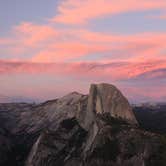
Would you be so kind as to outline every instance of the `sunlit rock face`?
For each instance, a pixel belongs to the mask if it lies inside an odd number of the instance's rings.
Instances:
[[[103,83],[101,84],[93,84],[91,85],[89,95],[87,109],[85,120],[85,127],[88,128],[92,122],[94,118],[95,114],[103,114],[107,113],[111,116],[116,118],[120,118],[131,124],[138,124],[134,114],[130,105],[128,101],[118,89],[114,86],[109,84]]]
[[[131,123],[137,123],[137,122],[134,115],[132,111],[132,109],[127,100],[122,94],[115,86],[108,84],[102,83],[104,84],[97,84],[99,85],[92,84],[91,86],[90,95],[92,94],[94,97],[93,101],[94,103],[94,111],[97,113],[103,114],[104,113],[110,113],[111,116],[117,118],[121,118]]]

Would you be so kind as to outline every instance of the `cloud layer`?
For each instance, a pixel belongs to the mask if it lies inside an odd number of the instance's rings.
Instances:
[[[0,67],[1,65],[0,72],[2,74],[12,74],[17,73],[17,74],[21,73],[32,74],[46,74],[64,76],[70,75],[79,78],[77,77],[91,78],[95,78],[99,77],[100,79],[105,78],[109,78],[109,80],[125,80],[129,79],[142,78],[142,77],[147,78],[154,78],[152,79],[159,78],[165,78],[166,62],[166,61],[162,61],[158,60],[159,61],[137,62],[117,62],[97,63],[93,62],[85,63],[80,63],[76,62],[70,63],[40,63],[22,62],[0,61]]]
[[[40,22],[22,20],[22,22],[14,24],[6,35],[0,36],[0,79],[4,76],[11,76],[22,75],[31,75],[42,76],[42,80],[54,77],[58,78],[62,78],[62,84],[66,84],[72,78],[73,81],[78,82],[78,89],[85,89],[82,85],[84,81],[89,84],[93,81],[102,82],[116,83],[125,90],[126,85],[126,92],[130,92],[129,96],[140,96],[137,98],[145,97],[163,99],[166,94],[166,90],[162,84],[166,77],[166,31],[148,31],[133,33],[127,33],[113,32],[110,26],[110,30],[104,31],[102,25],[97,30],[90,25],[97,23],[101,19],[105,19],[105,21],[109,21],[118,15],[120,16],[127,13],[134,14],[144,13],[144,19],[150,20],[154,20],[154,27],[156,19],[160,19],[164,21],[165,17],[166,1],[162,0],[142,0],[138,1],[134,0],[96,0],[95,3],[91,0],[63,0],[58,3],[55,15]],[[38,81],[40,87],[34,86],[33,80],[29,80],[32,86],[31,93],[38,94],[34,91],[41,91],[42,82]],[[55,88],[48,83],[47,87],[50,93]],[[150,92],[153,88],[157,89],[157,95],[156,92]],[[7,88],[15,89],[15,87],[9,86]],[[31,90],[27,88],[26,93]],[[153,14],[146,14],[147,11]],[[6,84],[1,83],[0,87]],[[43,95],[47,92],[43,90]],[[130,25],[132,28],[132,19]],[[63,91],[64,87],[59,89]],[[159,12],[157,15],[155,11]]]
[[[97,62],[98,58],[97,55],[101,56],[100,57],[99,61],[107,61],[115,59],[124,60],[129,60],[138,61],[150,59],[160,58],[164,58],[166,47],[166,33],[162,32],[150,33],[150,32],[134,34],[130,35],[95,32],[85,29],[63,29],[55,28],[50,25],[38,25],[26,22],[13,28],[12,33],[10,38],[1,38],[0,41],[2,47],[2,52],[10,57],[10,59],[20,60],[24,60],[36,62],[54,62],[77,61],[82,58],[90,61],[92,55],[96,54],[96,58],[93,59]]]
[[[155,10],[159,9],[161,10],[165,10],[166,6],[166,2],[162,0],[157,0],[159,1],[153,0],[138,0],[140,1],[134,0],[118,0],[120,1],[114,0],[96,0],[95,2],[90,0],[83,1],[81,0],[66,0],[62,2],[58,8],[58,12],[60,13],[53,18],[52,17],[51,21],[60,23],[69,24],[83,24],[88,23],[89,20],[111,15],[111,16],[123,13],[138,11]]]

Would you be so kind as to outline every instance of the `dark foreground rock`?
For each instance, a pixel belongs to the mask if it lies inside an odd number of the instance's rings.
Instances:
[[[82,152],[82,147],[87,135],[87,132],[83,129],[81,128],[76,119],[72,118],[73,119],[67,119],[62,121],[56,131],[53,131],[47,130],[41,134],[34,146],[29,156],[29,158],[26,164],[28,166],[36,166],[41,165],[39,166],[53,165],[57,165],[59,166],[64,165],[69,162],[69,158],[71,163],[72,161],[76,166],[80,160],[81,160],[80,155]]]
[[[148,132],[132,126],[119,119],[110,118],[106,113],[105,115],[101,115],[97,118],[98,123],[101,123],[102,125],[91,145],[87,151],[87,142],[89,138],[89,133],[85,130],[79,126],[76,119],[69,119],[62,121],[59,128],[53,132],[48,130],[42,133],[38,140],[34,146],[28,159],[26,166],[78,166],[138,166],[148,166],[165,165],[165,160],[163,154],[160,153],[161,147],[165,145],[162,142],[162,137],[158,135]]]
[[[101,84],[97,85],[93,84],[90,89],[89,95],[82,95],[76,92],[74,92],[62,98],[46,102],[38,105],[32,104],[0,104],[0,166],[82,166],[166,166],[166,140],[164,136],[152,133],[140,128],[132,110],[127,100],[116,87],[108,84]]]

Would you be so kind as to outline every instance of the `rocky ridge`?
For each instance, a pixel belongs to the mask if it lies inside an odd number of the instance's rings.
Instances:
[[[89,95],[84,95],[74,92],[62,98],[46,102],[38,105],[32,104],[0,104],[0,121],[1,125],[0,136],[0,144],[6,147],[0,150],[0,154],[3,154],[8,157],[0,159],[0,165],[11,166],[11,165],[22,166],[89,166],[143,166],[154,166],[158,164],[162,165],[165,161],[162,155],[157,155],[159,152],[163,154],[164,149],[160,147],[165,145],[165,141],[161,141],[163,136],[146,131],[140,128],[130,105],[127,100],[115,86],[103,83],[104,84],[92,84],[90,90]]]

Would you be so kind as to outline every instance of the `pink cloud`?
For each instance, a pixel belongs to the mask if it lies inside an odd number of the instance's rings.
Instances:
[[[106,62],[110,60],[120,60],[143,61],[150,59],[160,58],[164,59],[164,53],[166,49],[166,33],[141,33],[129,35],[115,34],[108,33],[94,32],[83,29],[63,29],[55,28],[50,25],[38,25],[26,22],[14,27],[12,33],[11,37],[4,38],[0,38],[0,47],[2,48],[0,52],[3,50],[2,54],[6,54],[11,56],[10,60],[11,59],[18,60],[24,60],[36,62],[58,62],[77,61],[82,58],[89,60],[91,55],[100,55],[100,60],[94,59],[94,61]],[[107,54],[107,56],[104,55]]]
[[[6,92],[3,88],[4,86],[8,90],[13,88],[15,93],[20,93],[27,96],[37,98],[41,95],[40,99],[45,100],[66,94],[74,90],[80,91],[83,93],[88,92],[88,88],[90,83],[99,82],[106,82],[114,84],[120,88],[125,94],[129,99],[141,100],[142,99],[157,99],[159,100],[164,98],[166,92],[164,86],[166,85],[160,85],[161,79],[165,79],[166,74],[166,61],[158,60],[153,61],[153,60],[145,62],[123,62],[119,61],[115,62],[99,63],[80,63],[76,62],[72,63],[39,63],[8,61],[0,61],[0,74],[2,78],[20,76],[21,79],[27,78],[27,81],[21,81],[16,79],[12,86],[8,86],[12,83],[6,85],[6,80],[2,81],[1,84],[3,91]],[[47,78],[56,78],[59,80],[63,80],[59,82],[61,83],[55,81],[55,86],[53,86],[52,82],[48,82]],[[135,81],[136,78],[140,80],[144,85],[140,87],[137,80]],[[29,75],[36,80],[29,80]],[[150,85],[145,83],[150,80]],[[39,79],[37,86],[35,82]],[[40,78],[42,78],[44,82],[41,82]],[[129,83],[133,81],[134,85]],[[19,82],[19,86],[17,85]],[[157,83],[154,82],[157,81]]]
[[[40,42],[44,41],[48,39],[49,41],[50,37],[55,37],[59,34],[56,31],[56,29],[50,26],[45,25],[41,25],[33,24],[29,22],[24,22],[20,24],[21,25],[16,26],[13,28],[16,34],[16,35],[21,37],[24,36],[24,38],[28,37],[28,40],[24,39],[27,41],[25,42],[28,46],[28,44],[33,46],[35,44],[39,42]]]
[[[61,85],[56,89],[59,94],[66,88],[72,89],[73,84],[73,80],[78,82],[77,89],[81,88],[85,88],[84,82],[90,83],[96,81],[116,82],[120,84],[121,80],[129,82],[133,80],[153,81],[163,79],[165,79],[166,73],[166,32],[149,32],[133,34],[120,34],[90,31],[86,25],[80,28],[82,25],[87,23],[92,19],[110,16],[127,12],[151,10],[165,10],[166,6],[166,1],[162,0],[136,0],[96,0],[95,2],[91,0],[63,0],[59,5],[58,10],[58,14],[48,22],[44,24],[37,24],[29,22],[23,22],[18,25],[13,27],[9,33],[8,36],[0,38],[0,54],[5,60],[0,60],[0,73],[2,77],[7,75],[11,76],[19,75],[27,77],[27,75],[40,75],[44,81],[46,76],[62,79],[63,85]],[[156,94],[151,87],[129,87],[125,92],[139,96],[143,95],[153,97],[157,96],[158,98],[165,95],[165,87],[162,91],[158,83],[155,88],[161,93]],[[32,95],[36,95],[40,96],[47,93],[47,97],[52,91],[53,87],[40,83],[41,87],[34,87],[21,90]],[[164,19],[166,14],[162,13],[161,12],[161,15],[154,17]],[[62,26],[61,23],[66,24],[73,24],[78,26]],[[16,83],[15,87],[19,89]],[[70,79],[72,80],[69,86]]]
[[[165,42],[166,42],[166,33],[146,33],[130,35],[117,35],[102,33],[93,32],[85,30],[80,30],[80,34],[77,30],[69,31],[61,32],[59,36],[63,38],[68,35],[70,36],[75,35],[75,39],[68,38],[66,41],[60,41],[54,44],[51,44],[43,50],[42,50],[36,55],[33,58],[34,61],[46,62],[54,62],[70,60],[74,59],[74,58],[90,56],[90,54],[101,54],[101,55],[106,53],[111,55],[110,59],[117,59],[121,60],[126,59],[134,59],[132,60],[156,58],[161,55],[166,48]],[[102,59],[99,60],[104,60],[104,55]],[[109,60],[109,56],[108,57],[106,60]]]
[[[65,0],[61,2],[58,8],[59,14],[50,20],[53,22],[63,23],[68,24],[82,24],[86,23],[91,19],[99,18],[105,16],[118,14],[128,12],[137,11],[141,11],[159,9],[164,10],[166,6],[166,2],[162,0],[157,0],[159,1],[153,0],[142,0],[136,1],[138,0],[119,0],[121,1],[114,0],[96,0],[95,2],[91,0],[81,1],[83,0]]]
[[[60,32],[56,32],[56,29],[50,26],[34,24],[30,22],[23,22],[16,26],[12,27],[12,28],[8,36],[9,37],[0,38],[0,45],[6,54],[11,56],[12,59],[18,59],[25,55],[25,54],[29,54],[30,57],[31,55],[33,50],[35,51],[42,48],[55,40],[52,39],[56,38],[57,40],[58,36],[58,33]],[[29,57],[25,58],[28,59],[28,58]]]
[[[57,43],[53,45],[49,45],[49,47],[45,50],[41,50],[41,52],[40,52],[32,58],[32,61],[39,62],[63,62],[69,60],[73,60],[76,58],[82,57],[86,57],[88,54],[101,53],[106,52],[112,50],[109,47],[102,44],[97,44],[93,43],[89,44],[78,42],[64,42],[60,43]]]
[[[123,62],[119,62],[97,63],[46,63],[34,63],[20,62],[0,61],[0,73],[3,74],[8,74],[12,73],[15,74],[21,73],[34,74],[46,74],[60,76],[69,76],[84,78],[98,78],[102,80],[103,79],[118,80],[129,79],[134,78],[145,73],[153,71],[153,70],[157,70],[166,68],[166,61],[162,61],[158,60],[159,61],[151,61],[142,63],[138,62],[139,63]],[[164,77],[165,76],[165,72],[163,72]],[[161,72],[160,75],[161,77]]]

